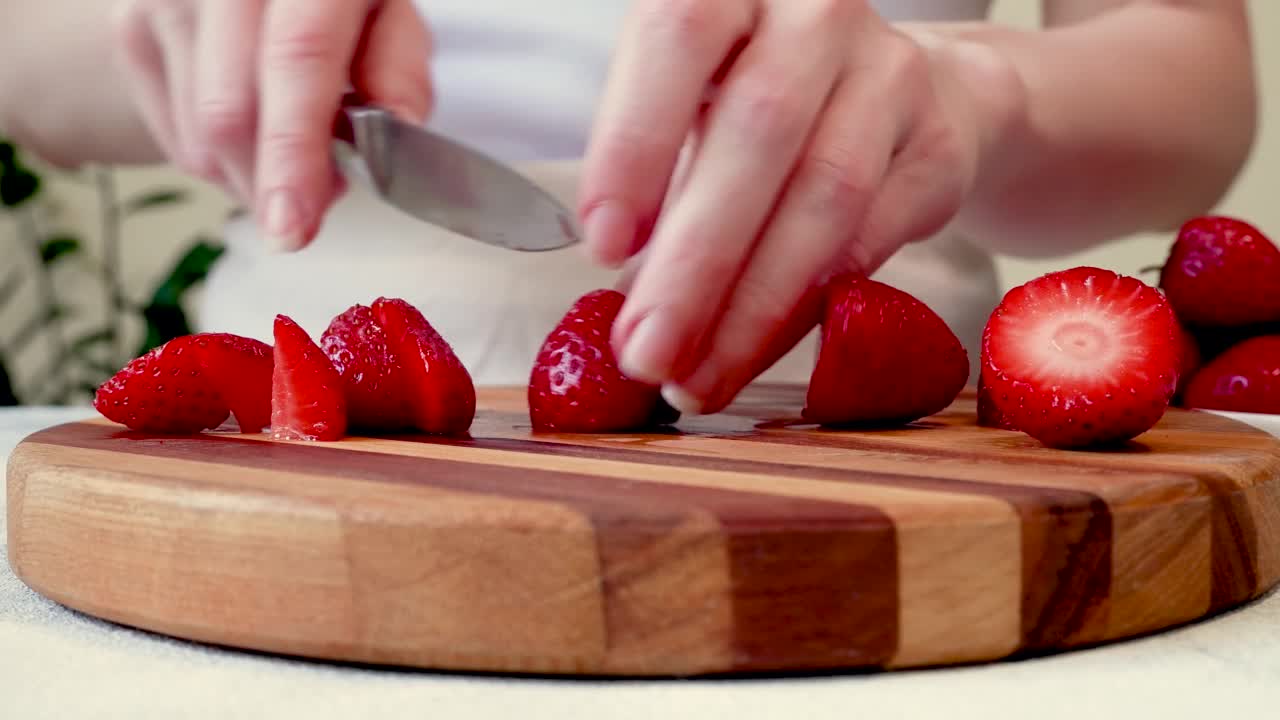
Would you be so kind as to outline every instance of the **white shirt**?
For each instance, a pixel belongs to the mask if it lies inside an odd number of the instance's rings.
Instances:
[[[525,384],[538,346],[578,295],[614,283],[615,273],[591,266],[576,247],[552,253],[523,254],[489,247],[405,217],[377,201],[357,182],[331,211],[319,236],[309,249],[294,255],[271,255],[248,218],[234,221],[228,226],[228,251],[207,282],[197,321],[201,329],[235,332],[270,341],[272,317],[288,313],[317,339],[332,317],[354,303],[370,303],[380,295],[402,297],[415,304],[452,344],[478,384]],[[518,166],[580,158],[628,2],[601,0],[559,0],[553,5],[525,0],[422,0],[418,3],[433,31],[435,48],[430,65],[437,98],[430,126]],[[876,273],[876,278],[910,292],[940,313],[967,346],[976,378],[978,340],[987,317],[999,299],[995,269],[988,255],[961,237],[943,236],[907,246]],[[883,0],[872,3],[889,20],[971,20],[985,17],[990,0]],[[815,346],[812,335],[760,379],[804,382],[812,369]],[[529,171],[572,204],[573,179],[560,173]]]

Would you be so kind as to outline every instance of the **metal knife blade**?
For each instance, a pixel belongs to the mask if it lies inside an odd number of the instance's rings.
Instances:
[[[572,213],[547,191],[513,169],[484,154],[424,128],[404,122],[382,108],[345,100],[335,128],[335,137],[350,145],[364,166],[374,190],[389,204],[416,218],[488,244],[520,251],[550,251],[578,243],[581,235]]]

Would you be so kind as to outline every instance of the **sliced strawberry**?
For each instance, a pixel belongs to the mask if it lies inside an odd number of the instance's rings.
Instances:
[[[1150,429],[1164,415],[1175,389],[1181,357],[1178,322],[1169,303],[1159,291],[1133,278],[1089,266],[1048,274],[1010,291],[993,313],[984,331],[981,373],[993,404],[1013,427],[1052,447],[1079,447],[1127,441]]]
[[[1008,430],[1014,429],[992,400],[990,396],[990,391],[984,381],[980,372],[977,384],[977,421],[980,426]]]
[[[676,422],[680,414],[662,400],[659,388],[627,377],[619,369],[610,341],[612,326],[623,304],[624,296],[615,290],[600,289],[586,294],[579,298],[545,339],[536,357],[528,388],[528,401],[533,429],[546,432],[598,433],[632,431]]]
[[[277,315],[274,326],[275,343],[271,425],[273,438],[289,440],[333,441],[343,438],[347,430],[346,407],[343,380],[327,357],[302,328],[287,316]]]
[[[256,433],[270,425],[273,366],[273,350],[271,346],[260,341],[227,333],[207,333],[196,336],[196,345],[204,355],[206,372],[210,380],[226,401],[242,432]]]
[[[170,434],[189,434],[219,427],[229,416],[228,402],[207,372],[206,358],[198,344],[198,336],[184,336],[172,340],[131,361],[97,390],[94,400],[94,408],[108,419],[137,431]]]
[[[956,335],[936,313],[912,295],[864,276],[852,275],[837,279],[829,285],[818,360],[811,378],[803,416],[810,421],[830,425],[855,424],[904,424],[937,413],[950,405],[966,384],[970,370],[968,355]]]
[[[1235,218],[1215,216],[1193,218],[1182,226],[1161,273],[1160,284],[1181,320],[1189,325],[1215,327],[1280,322],[1280,249],[1253,225]]]
[[[415,426],[424,433],[445,435],[462,434],[468,431],[475,417],[476,395],[471,376],[452,348],[415,307],[401,299],[378,298],[372,306],[372,314],[385,333],[392,354],[397,357],[403,369]]]
[[[344,380],[350,426],[373,430],[392,431],[413,428],[414,419],[408,375],[398,355],[392,351],[386,332],[376,319],[371,307],[356,305],[334,318],[321,338],[321,347]]]
[[[1269,335],[1250,339],[1234,346],[1202,368],[1192,379],[1185,394],[1184,403],[1186,407],[1240,412],[1280,414],[1280,335]]]

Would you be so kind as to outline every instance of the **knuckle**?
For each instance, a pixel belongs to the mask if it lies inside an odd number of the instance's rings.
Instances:
[[[261,139],[262,162],[267,165],[288,167],[317,156],[316,144],[306,132],[290,128],[266,130]]]
[[[849,152],[836,149],[810,152],[802,159],[797,175],[800,189],[822,213],[843,215],[849,213],[852,209],[863,205],[874,190],[874,182],[871,174],[864,165],[855,161]]]
[[[866,4],[861,0],[810,0],[808,7],[810,21],[820,28],[828,30],[843,29],[856,14]]]
[[[336,56],[334,50],[340,44],[336,35],[336,29],[312,26],[289,26],[271,35],[268,39],[263,50],[265,63],[274,66],[299,67],[307,68],[334,64]]]
[[[904,36],[894,35],[890,41],[885,55],[892,78],[897,82],[918,82],[928,77],[930,70],[928,55],[920,45]]]
[[[726,6],[735,3],[723,3],[712,0],[649,0],[642,8],[649,28],[666,36],[678,47],[696,46],[704,42],[703,39],[722,25]]]
[[[752,139],[766,145],[782,143],[801,134],[804,129],[804,122],[791,95],[792,91],[784,83],[772,82],[765,77],[740,88],[734,93],[725,96],[724,102],[735,123]]]
[[[205,143],[216,145],[239,144],[251,139],[254,121],[249,101],[245,100],[207,99],[197,109],[198,133]]]

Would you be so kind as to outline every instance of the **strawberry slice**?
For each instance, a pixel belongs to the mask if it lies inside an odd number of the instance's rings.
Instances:
[[[273,437],[285,440],[330,441],[341,439],[346,434],[347,422],[343,380],[328,358],[302,328],[287,316],[277,315],[274,325],[275,342],[271,424]]]
[[[1253,338],[1234,346],[1203,367],[1192,379],[1185,394],[1185,407],[1254,413],[1280,414],[1280,334]]]
[[[397,353],[393,352],[386,332],[375,318],[371,307],[356,304],[333,319],[321,338],[321,347],[344,380],[349,426],[378,431],[395,431],[413,428],[414,420],[408,374]]]
[[[552,432],[593,433],[632,431],[676,422],[680,414],[662,400],[659,388],[627,377],[619,368],[610,341],[612,326],[623,304],[624,296],[615,290],[601,289],[586,294],[578,299],[544,340],[533,365],[527,392],[531,421],[535,431]]]
[[[1013,430],[1012,426],[991,399],[989,390],[980,372],[977,384],[977,421],[980,426],[1006,430]]]
[[[206,357],[205,369],[212,383],[226,401],[242,433],[258,433],[270,424],[273,368],[273,347],[260,341],[227,333],[204,333],[196,336],[196,344]]]
[[[256,433],[266,426],[269,417],[272,362],[270,346],[255,340],[225,333],[203,333],[176,338],[131,361],[96,391],[93,405],[104,417],[138,431],[171,434],[189,434],[220,427],[233,412],[242,432]]]
[[[1280,322],[1280,249],[1253,225],[1235,218],[1215,216],[1193,218],[1181,227],[1161,273],[1160,284],[1181,320],[1192,326],[1218,327]]]
[[[951,405],[968,380],[970,365],[966,351],[956,335],[934,311],[908,293],[858,274],[840,277],[828,285],[819,356],[810,380],[803,418],[825,425],[866,424],[905,424],[936,413]]]
[[[474,384],[468,371],[447,342],[430,324],[418,309],[402,299],[379,298],[372,306],[372,316],[385,332],[388,345],[403,371],[403,381],[416,428],[424,433],[444,435],[464,434],[468,431],[475,417],[476,399]]]
[[[1010,291],[990,317],[983,336],[981,373],[994,406],[1010,425],[1051,447],[1070,448],[1124,442],[1152,428],[1166,412],[1177,382],[1181,357],[1178,322],[1170,304],[1158,290],[1136,279],[1093,267],[1079,267],[1045,275]]]

